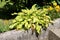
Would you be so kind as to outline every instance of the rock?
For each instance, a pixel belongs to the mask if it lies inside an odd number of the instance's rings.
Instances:
[[[60,18],[55,20],[54,21],[53,26],[51,23],[48,28],[49,30],[49,40],[60,40]]]
[[[35,34],[35,32],[33,35],[31,30],[28,30],[28,33],[27,31],[23,31],[19,30],[20,31],[13,30],[11,31],[10,31],[3,33],[0,34],[0,40],[39,40],[37,39],[42,40],[46,40],[47,38],[48,32],[47,31],[43,31],[42,34],[40,34],[37,38]]]

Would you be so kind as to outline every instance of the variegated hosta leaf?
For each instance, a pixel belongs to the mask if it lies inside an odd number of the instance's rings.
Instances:
[[[22,12],[26,13],[30,13],[30,10],[28,9],[22,9]]]
[[[24,19],[20,18],[20,16],[18,16],[14,19],[17,21],[22,21]]]
[[[31,25],[32,24],[28,24],[27,29],[30,29]]]
[[[37,33],[40,33],[41,29],[41,26],[37,25],[36,27]]]
[[[28,22],[25,23],[25,28],[29,29],[28,28]]]
[[[17,15],[17,13],[13,13],[10,15]]]
[[[22,29],[22,26],[24,25],[20,24],[16,26],[17,30]]]
[[[41,19],[39,23],[42,24],[44,24],[46,22],[42,20]]]
[[[31,21],[33,19],[29,19],[26,21]]]
[[[47,29],[49,23],[45,25]]]
[[[36,4],[35,5],[34,4],[30,10],[35,11],[37,11]]]
[[[12,29],[20,22],[16,22],[18,23],[15,23],[9,26],[10,29]]]
[[[38,22],[39,22],[39,19],[34,17],[33,19],[33,23]]]
[[[15,23],[16,22],[15,18],[13,21],[12,19],[12,23]]]
[[[23,12],[19,12],[18,15],[20,16],[25,14]]]

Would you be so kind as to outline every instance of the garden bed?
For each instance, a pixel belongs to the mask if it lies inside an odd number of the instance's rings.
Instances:
[[[23,4],[22,7],[24,7],[24,9],[23,8],[22,9],[20,9],[21,7],[20,7],[20,2],[17,1],[15,2],[14,1],[11,1],[11,3],[14,3],[14,4],[10,5],[10,3],[8,3],[10,6],[9,8],[8,5],[6,4],[7,6],[6,6],[6,9],[3,9],[6,10],[5,12],[0,12],[0,13],[4,13],[4,14],[2,14],[2,16],[1,16],[3,20],[0,20],[0,40],[59,40],[60,39],[60,34],[59,33],[60,33],[60,29],[59,28],[60,28],[60,6],[59,6],[56,1],[52,1],[51,3],[48,3],[48,5],[44,6],[43,7],[39,6],[39,5],[34,3],[34,5],[33,4],[31,8],[28,8],[29,7],[25,8],[25,6]],[[4,0],[4,1],[1,1],[1,3],[4,2],[6,3],[6,1]],[[5,13],[9,13],[4,16]],[[5,8],[5,6],[2,6],[3,8]],[[9,16],[9,17],[7,15],[11,15],[11,16]],[[54,20],[52,24],[52,20]],[[14,7],[14,5],[17,7]],[[8,2],[10,2],[9,0]],[[21,10],[20,12],[19,10]],[[15,17],[13,18],[13,16]],[[57,20],[56,18],[58,18]],[[17,4],[19,4],[17,5]],[[12,10],[10,11],[10,10]],[[22,1],[23,1],[23,0]],[[18,3],[17,2],[18,2]],[[17,4],[16,3],[17,3]],[[1,4],[2,5],[2,4]],[[12,7],[12,8],[11,7]],[[13,8],[14,7],[14,8]],[[13,9],[12,8],[13,8]],[[7,9],[7,10],[6,10]],[[8,17],[8,18],[7,17]],[[1,18],[0,18],[1,19]],[[13,18],[13,19],[12,19]],[[10,20],[9,19],[10,19]],[[11,19],[12,19],[12,20]],[[49,24],[50,23],[50,24]],[[58,31],[59,30],[59,31]]]

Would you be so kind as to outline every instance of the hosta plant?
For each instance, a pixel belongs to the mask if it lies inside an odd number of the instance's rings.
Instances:
[[[34,30],[38,33],[40,33],[42,29],[44,29],[48,27],[48,23],[49,24],[51,19],[50,18],[47,14],[48,14],[47,9],[42,8],[44,9],[39,9],[36,4],[34,5],[33,5],[31,9],[22,9],[22,12],[19,12],[15,19],[14,18],[13,23],[8,27],[11,29],[15,29],[19,30],[23,29],[26,30],[30,29]],[[15,12],[14,14],[16,14]]]

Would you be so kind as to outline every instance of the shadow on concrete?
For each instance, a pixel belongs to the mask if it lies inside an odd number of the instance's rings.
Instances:
[[[55,34],[51,31],[49,31],[48,39],[51,40],[60,40],[60,38]]]

